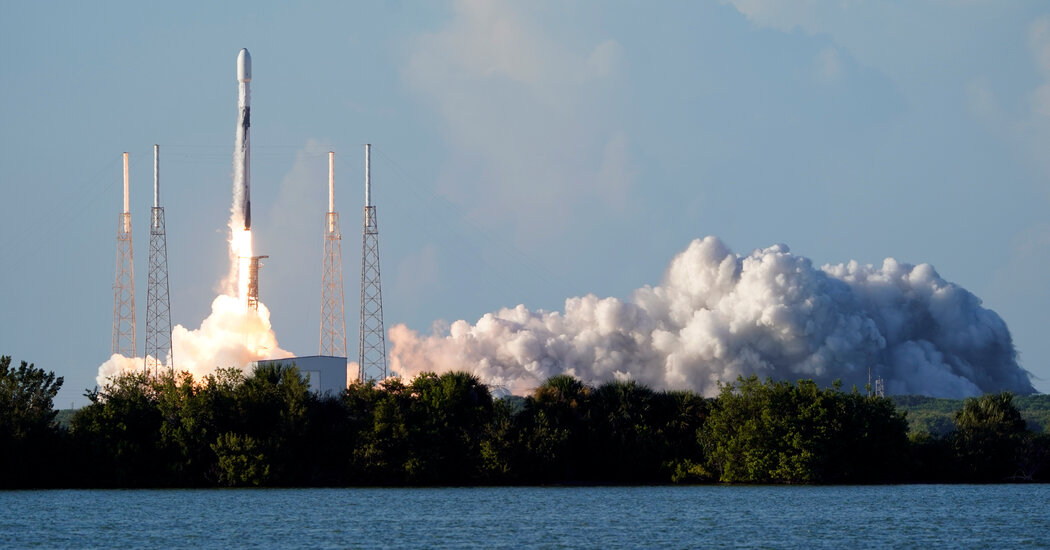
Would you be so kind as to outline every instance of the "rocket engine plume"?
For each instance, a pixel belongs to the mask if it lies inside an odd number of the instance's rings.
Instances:
[[[427,337],[398,324],[390,330],[392,371],[407,379],[422,371],[470,370],[485,382],[503,386],[515,394],[528,394],[550,376],[567,372],[590,384],[631,379],[658,389],[690,389],[713,397],[719,385],[750,374],[784,380],[811,379],[825,386],[840,378],[847,388],[866,386],[868,367],[885,381],[887,393],[958,397],[1008,390],[1020,394],[1034,393],[1029,373],[1020,367],[1006,323],[969,291],[943,280],[929,264],[907,265],[888,258],[879,266],[850,263],[815,268],[809,259],[793,254],[782,244],[741,256],[733,253],[715,236],[694,241],[671,262],[661,286],[638,288],[629,302],[591,295],[566,299],[564,312],[529,311],[522,305],[485,315],[474,324],[461,320]]]

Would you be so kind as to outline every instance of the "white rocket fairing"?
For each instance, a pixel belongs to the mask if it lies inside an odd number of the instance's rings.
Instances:
[[[244,230],[249,230],[251,226],[250,193],[250,100],[251,58],[247,48],[240,50],[237,60],[237,77],[239,84],[237,142],[235,146],[239,165],[235,167],[235,196],[239,195],[241,212],[244,224]]]

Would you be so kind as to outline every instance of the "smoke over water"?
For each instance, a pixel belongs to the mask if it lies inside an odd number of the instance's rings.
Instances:
[[[485,315],[473,325],[461,319],[427,337],[398,324],[390,330],[392,371],[407,379],[422,371],[467,370],[516,394],[526,394],[551,376],[567,372],[592,385],[612,380],[632,380],[659,389],[690,389],[710,396],[718,392],[718,384],[748,375],[793,380],[806,377],[826,386],[838,379],[862,389],[868,380],[868,369],[885,380],[887,393],[956,397],[1006,390],[1021,394],[1035,393],[1028,373],[1018,366],[1012,340],[1004,321],[968,291],[941,278],[928,263],[914,266],[887,259],[879,266],[850,263],[815,268],[809,259],[793,254],[782,244],[738,256],[714,236],[694,241],[673,259],[660,286],[639,288],[629,301],[591,295],[566,299],[564,312],[530,311],[522,305]]]
[[[234,156],[233,200],[229,222],[229,251],[230,271],[222,283],[222,293],[213,300],[211,313],[197,329],[188,329],[178,324],[172,331],[172,356],[165,358],[164,364],[171,366],[174,358],[174,368],[179,371],[189,371],[196,380],[211,373],[218,367],[235,367],[244,369],[253,361],[290,357],[291,353],[280,348],[270,323],[270,312],[260,300],[257,310],[248,308],[247,300],[249,259],[253,254],[252,232],[244,229],[243,203],[245,199],[244,172],[244,156],[248,152],[240,146],[245,136],[243,128],[238,127]],[[129,358],[115,353],[99,367],[96,382],[103,387],[109,378],[127,372],[143,372],[144,357]],[[242,102],[247,100],[247,91],[242,82],[240,93]]]

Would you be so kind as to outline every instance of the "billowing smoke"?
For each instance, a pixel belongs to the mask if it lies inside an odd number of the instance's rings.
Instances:
[[[592,385],[612,380],[632,380],[659,389],[690,389],[710,396],[718,392],[718,384],[752,374],[786,380],[808,378],[828,386],[835,380],[863,389],[871,372],[885,381],[887,393],[959,397],[1004,390],[1022,394],[1034,393],[1029,374],[1018,365],[1010,334],[1003,320],[968,291],[941,278],[929,264],[914,266],[887,259],[879,267],[852,262],[815,268],[809,259],[793,254],[782,244],[739,257],[714,236],[694,241],[671,262],[661,286],[639,288],[629,301],[590,295],[566,299],[564,312],[530,311],[521,305],[485,315],[473,325],[461,319],[425,338],[401,324],[390,329],[392,370],[405,378],[422,371],[468,370],[488,382],[520,395],[529,392],[551,376],[567,372]]]
[[[214,372],[217,367],[234,367],[244,369],[253,361],[290,357],[291,353],[280,348],[270,324],[269,312],[265,305],[260,303],[257,311],[247,309],[245,303],[239,297],[225,294],[216,297],[213,302],[211,314],[203,320],[200,327],[194,331],[177,324],[172,330],[172,356],[166,357],[162,364],[173,365],[179,371],[189,371],[197,380]],[[130,358],[115,354],[99,367],[96,382],[102,387],[110,377],[127,372],[143,372],[144,359],[140,357]]]

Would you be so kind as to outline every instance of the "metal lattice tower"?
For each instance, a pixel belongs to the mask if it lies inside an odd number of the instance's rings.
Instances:
[[[387,373],[386,352],[380,274],[378,231],[375,206],[371,205],[370,186],[370,144],[365,144],[365,197],[362,250],[359,345],[358,370],[358,380],[363,381],[372,377],[376,379],[386,379]]]
[[[146,373],[157,376],[161,367],[166,366],[170,369],[174,369],[174,362],[171,353],[171,336],[170,305],[166,247],[166,236],[164,208],[159,205],[159,146],[154,144],[154,204],[151,211],[149,260],[144,357],[144,368]]]
[[[340,357],[347,357],[346,346],[344,304],[341,253],[341,237],[338,221],[338,216],[334,208],[334,152],[329,152],[329,210],[325,215],[324,236],[324,251],[322,273],[321,317],[319,354]]]
[[[251,311],[257,311],[259,302],[258,271],[261,265],[260,260],[270,256],[263,255],[261,256],[253,256],[247,259],[250,259],[247,294],[247,309]]]
[[[885,380],[880,376],[876,376],[873,383],[871,366],[868,369],[868,374],[867,393],[868,397],[885,397]]]
[[[135,358],[137,348],[135,310],[134,272],[131,221],[129,209],[129,185],[128,152],[123,152],[123,211],[120,215],[117,233],[117,256],[114,289],[114,302],[112,348],[112,353]]]

